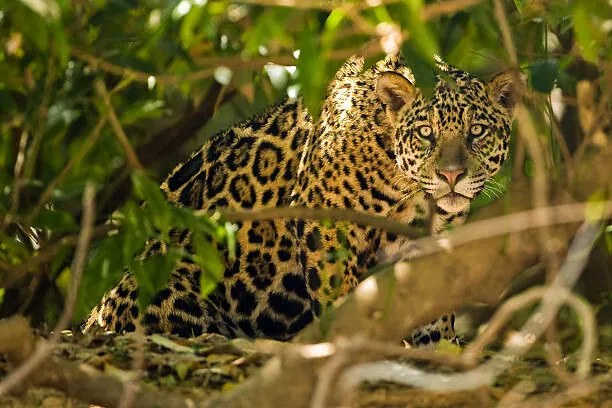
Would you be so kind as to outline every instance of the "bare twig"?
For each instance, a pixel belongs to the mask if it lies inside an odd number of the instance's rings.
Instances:
[[[2,286],[11,287],[14,283],[13,275],[17,276],[25,272],[33,270],[38,266],[51,260],[62,248],[76,246],[80,235],[68,235],[60,239],[56,242],[42,249],[35,255],[28,259],[25,263],[15,265],[4,262],[0,262],[0,270],[6,272],[9,276],[5,276],[2,282]],[[110,225],[101,225],[93,228],[92,234],[93,238],[98,238],[106,236],[112,230],[116,229],[116,226]]]
[[[422,15],[422,19],[425,21],[429,20],[445,15],[453,14],[466,9],[475,6],[483,0],[448,0],[445,1],[434,3],[429,4],[423,7]]]
[[[346,7],[351,7],[359,3],[353,3],[336,0],[327,1],[313,0],[238,0],[239,3],[263,6],[269,6],[286,7],[305,10],[318,10],[331,11],[337,8]],[[378,0],[370,5],[366,2],[361,2],[358,7],[360,9],[364,9],[384,4],[396,3],[400,0]]]
[[[38,107],[36,128],[28,149],[27,159],[24,168],[24,177],[27,179],[31,178],[34,173],[35,167],[38,162],[37,158],[42,140],[45,133],[45,129],[47,121],[48,109],[54,82],[56,77],[55,47],[52,42],[51,51],[47,63],[47,69],[45,73],[45,79],[42,97],[39,107]]]
[[[72,280],[65,302],[63,311],[54,330],[54,334],[59,336],[59,332],[69,325],[72,318],[82,275],[86,260],[90,242],[92,238],[95,219],[95,185],[89,180],[85,186],[82,203],[83,207],[83,215],[81,225],[81,229],[77,243],[71,270]]]
[[[63,311],[54,330],[48,342],[40,342],[31,356],[20,366],[14,371],[9,374],[0,384],[0,395],[7,393],[8,391],[22,382],[48,357],[54,346],[60,338],[62,330],[67,327],[72,317],[76,300],[78,289],[92,234],[93,225],[95,218],[94,200],[95,196],[95,189],[92,183],[88,182],[86,185],[83,196],[83,215],[81,229],[72,266],[72,281],[65,302]]]
[[[585,265],[592,247],[599,233],[599,227],[585,223],[579,231],[570,248],[565,262],[556,278],[549,287],[533,289],[521,296],[514,306],[530,303],[538,298],[542,298],[542,304],[521,329],[520,333],[512,337],[501,352],[495,355],[491,360],[468,372],[455,374],[444,374],[428,373],[409,365],[386,361],[356,365],[344,372],[342,382],[344,386],[352,387],[364,381],[391,381],[431,390],[448,391],[471,389],[490,384],[495,378],[511,364],[512,359],[525,354],[552,321],[562,303],[566,303],[574,308],[582,319],[584,333],[577,373],[580,378],[586,378],[590,370],[591,357],[596,343],[595,324],[592,309],[569,290],[575,283]],[[507,317],[505,311],[495,323],[494,331],[499,330],[499,322]],[[471,361],[476,357],[469,353],[467,359]]]
[[[15,216],[19,208],[20,200],[20,193],[23,182],[23,171],[29,135],[26,131],[23,131],[21,135],[17,154],[14,167],[14,173],[11,203],[9,210],[2,220],[2,227],[5,228],[12,223]]]
[[[218,213],[226,219],[230,221],[242,221],[265,220],[288,218],[342,221],[347,221],[359,224],[368,225],[382,229],[391,232],[413,238],[419,237],[425,235],[425,230],[420,228],[413,227],[406,224],[402,224],[382,216],[377,216],[349,209],[331,208],[284,207],[277,208],[268,208],[249,211],[240,211],[222,210]],[[196,215],[203,216],[210,216],[210,213],[205,211],[195,211]]]
[[[547,207],[550,189],[546,166],[545,155],[541,142],[542,138],[537,138],[538,134],[528,111],[522,102],[516,104],[515,111],[520,135],[533,161],[534,167],[534,176],[532,181],[533,203],[534,208]],[[514,81],[517,86],[521,85],[518,70],[518,60],[507,17],[501,0],[494,0],[494,14],[500,28],[504,45],[514,70]],[[552,241],[549,229],[545,227],[537,231],[541,253],[543,254],[546,267],[546,279],[549,284],[554,278],[560,261],[553,248],[550,244]],[[553,320],[548,329],[547,339],[554,346],[556,342],[556,325]]]
[[[271,63],[282,65],[295,65],[295,60],[291,55],[258,57],[246,60],[241,56],[217,58],[207,57],[198,61],[204,65],[201,69],[185,74],[169,74],[144,72],[112,63],[81,49],[74,47],[70,49],[72,56],[88,63],[93,67],[118,76],[130,78],[139,82],[148,83],[153,77],[156,83],[165,84],[178,84],[185,81],[190,82],[211,78],[218,66],[222,65],[232,69],[250,69],[259,68]],[[331,11],[335,9],[343,9],[348,12],[348,17],[354,22],[359,34],[366,34],[376,37],[381,36],[374,25],[360,16],[359,12],[374,7],[399,3],[401,0],[375,0],[367,2],[354,2],[307,0],[240,0],[239,3],[267,6],[279,6],[305,10],[318,10]],[[481,2],[481,0],[448,0],[441,2],[425,5],[422,10],[422,20],[425,21],[437,18],[444,15],[452,14],[471,7]],[[325,56],[329,59],[345,59],[356,53],[361,53],[368,56],[382,52],[380,47],[363,46],[357,49],[339,50],[334,50]]]
[[[347,351],[340,349],[327,361],[323,365],[319,370],[317,383],[314,389],[312,399],[310,405],[311,408],[324,408],[328,406],[327,402],[328,396],[338,376],[346,366],[350,364],[351,360],[350,359],[351,355]]]
[[[273,6],[288,7],[296,9],[319,10],[331,11],[338,8],[343,8],[350,7],[355,10],[360,11],[384,5],[389,5],[400,2],[402,0],[378,0],[355,2],[308,0],[238,0],[239,3],[266,6]],[[473,6],[481,2],[481,0],[447,0],[436,3],[430,4],[423,7],[422,16],[423,20],[429,20],[444,15],[455,13]]]
[[[135,375],[131,376],[124,384],[123,392],[117,404],[117,408],[128,408],[133,405],[137,396],[137,392],[139,387],[139,383],[142,377],[142,372],[145,361],[145,334],[143,326],[139,320],[134,321],[136,329],[134,333],[135,339],[135,345],[136,349],[132,364]]]
[[[357,362],[383,358],[400,358],[424,361],[459,368],[467,368],[466,364],[461,357],[457,355],[432,351],[424,349],[419,349],[399,347],[395,344],[374,341],[361,336],[355,336],[354,338],[348,339],[341,338],[335,341],[331,347],[331,357],[319,370],[316,384],[310,404],[311,408],[323,408],[328,406],[328,398],[331,390],[344,367]]]
[[[550,103],[548,105],[548,117],[550,118],[551,128],[554,137],[561,152],[563,158],[563,162],[565,166],[565,173],[568,180],[574,180],[574,172],[573,159],[569,150],[567,142],[564,138],[561,130],[560,125],[552,110]]]
[[[521,382],[516,386],[501,399],[497,405],[497,408],[515,408],[519,406],[522,408],[555,408],[563,406],[579,406],[585,404],[584,398],[598,391],[601,386],[599,383],[607,380],[603,379],[597,380],[585,380],[579,381],[569,384],[567,388],[559,392],[538,393],[534,396],[528,397],[526,395],[525,388],[528,387],[527,383]]]
[[[204,65],[201,69],[185,74],[167,74],[139,71],[112,63],[77,48],[70,50],[75,57],[86,62],[96,69],[118,76],[129,78],[139,82],[147,83],[153,78],[157,84],[179,84],[182,82],[193,82],[205,79],[212,78],[217,67],[222,66],[236,70],[244,70],[261,68],[269,64],[286,65],[290,66],[296,64],[296,60],[292,55],[257,57],[245,60],[242,56],[224,57],[214,57],[196,58],[197,62]],[[327,58],[335,60],[344,60],[353,55],[362,52],[364,48],[360,47],[358,48],[340,49],[335,49],[326,54]],[[372,52],[366,52],[366,56],[372,55]]]
[[[502,35],[502,39],[504,46],[506,50],[511,63],[514,68],[518,67],[518,62],[516,49],[514,46],[511,32],[505,12],[504,6],[500,0],[493,0],[494,10],[494,15],[499,25],[500,30]]]
[[[486,346],[491,343],[514,313],[542,299],[548,290],[546,287],[536,287],[528,290],[507,300],[500,308],[489,322],[485,330],[471,343],[466,348],[462,355],[462,357],[466,365],[471,365],[475,364]],[[583,344],[581,348],[578,374],[584,378],[588,373],[592,355],[596,344],[596,325],[593,313],[589,305],[578,297],[567,290],[566,292],[557,294],[582,317],[584,337]]]
[[[595,215],[604,218],[612,216],[612,201],[607,201],[600,202],[568,204],[519,212],[490,219],[474,222],[458,227],[441,238],[433,237],[424,237],[407,244],[410,250],[417,249],[420,256],[443,250],[449,250],[456,246],[486,238],[504,234],[555,225],[583,221],[587,215],[587,206],[596,206],[601,207],[601,214]],[[368,225],[393,233],[415,239],[425,234],[423,230],[382,217],[347,209],[317,209],[302,207],[281,207],[270,209],[263,209],[248,211],[220,211],[220,215],[230,221],[240,221],[267,220],[289,218],[319,220],[347,221],[359,224]],[[394,262],[403,256],[401,252],[397,254],[387,254],[386,262]],[[196,211],[196,215],[203,216],[211,216],[207,211]]]
[[[111,102],[109,94],[103,81],[98,79],[94,82],[94,86],[98,94],[102,99],[106,107],[108,119],[113,130],[126,155],[127,160],[129,164],[133,169],[142,171],[144,168],[140,162],[123,129],[117,117]]]

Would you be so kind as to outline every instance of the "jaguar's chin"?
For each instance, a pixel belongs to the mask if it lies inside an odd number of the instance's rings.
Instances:
[[[451,192],[439,198],[436,202],[437,206],[448,213],[457,213],[462,211],[466,211],[469,207],[471,200],[470,198],[455,192]]]

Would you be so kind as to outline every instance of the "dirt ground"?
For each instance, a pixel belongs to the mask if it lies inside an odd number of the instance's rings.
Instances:
[[[502,406],[601,407],[612,408],[612,353],[608,350],[597,355],[592,364],[592,378],[588,385],[565,384],[555,376],[548,364],[535,350],[525,358],[514,363],[509,370],[499,377],[494,385],[467,392],[433,393],[389,383],[362,385],[357,393],[346,400],[347,406],[367,407],[472,407]],[[164,392],[187,396],[195,400],[205,400],[218,393],[227,392],[259,369],[271,357],[260,352],[255,343],[241,339],[229,340],[219,335],[205,335],[191,339],[171,338],[155,335],[146,337],[144,349],[144,374],[142,381]],[[84,336],[65,332],[54,354],[66,361],[86,363],[107,374],[120,379],[128,379],[133,372],[133,357],[138,347],[133,335],[118,336],[111,335]],[[54,408],[65,407],[84,408],[93,406],[88,403],[69,398],[62,392],[50,388],[30,387],[12,395],[0,396],[0,406],[13,408],[30,407]],[[571,370],[575,361],[571,355],[559,364],[561,368]],[[0,378],[7,374],[8,363],[0,358]]]

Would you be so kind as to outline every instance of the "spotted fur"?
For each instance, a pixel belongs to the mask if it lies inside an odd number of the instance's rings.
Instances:
[[[299,100],[286,100],[257,117],[218,134],[173,171],[160,186],[169,200],[177,205],[207,210],[218,208],[256,209],[290,205],[317,208],[349,208],[406,222],[429,222],[433,233],[440,233],[446,224],[462,222],[468,212],[470,200],[482,189],[485,181],[498,171],[507,154],[511,119],[509,75],[504,73],[487,84],[449,65],[440,64],[441,74],[432,98],[425,98],[415,86],[414,76],[398,57],[388,57],[365,71],[363,59],[355,57],[347,61],[330,84],[319,120],[315,125]],[[308,324],[333,301],[351,291],[378,260],[378,252],[398,244],[397,237],[372,227],[341,222],[329,227],[309,220],[239,222],[236,260],[227,259],[224,277],[207,300],[199,298],[200,267],[186,256],[173,271],[167,287],[156,295],[141,317],[147,330],[189,335],[215,331],[223,335],[288,339]],[[91,314],[83,329],[99,327],[119,332],[133,330],[134,320],[140,317],[136,303],[137,287],[133,277],[127,273],[119,284],[107,293]],[[454,337],[453,315],[445,316],[413,333],[414,342],[421,344]],[[172,244],[190,247],[189,231],[174,231]],[[150,242],[145,254],[165,251],[166,243]]]

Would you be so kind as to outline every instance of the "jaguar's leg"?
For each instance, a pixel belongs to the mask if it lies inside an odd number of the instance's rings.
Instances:
[[[409,342],[412,345],[418,347],[436,343],[443,339],[454,341],[456,337],[454,328],[455,318],[454,312],[450,314],[444,315],[428,324],[413,330],[410,335]]]
[[[112,289],[105,294],[100,302],[92,311],[83,325],[81,330],[85,333],[91,332],[96,330],[113,331],[118,333],[135,330],[135,322],[138,318],[139,312],[136,301],[138,293],[138,288],[134,278],[131,274],[126,273],[118,284]]]

